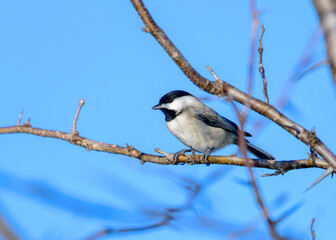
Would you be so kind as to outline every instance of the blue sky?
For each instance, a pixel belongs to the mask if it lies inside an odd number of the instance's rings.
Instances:
[[[22,108],[24,109],[23,122],[30,118],[34,127],[70,132],[79,100],[83,97],[86,102],[80,114],[77,126],[81,136],[123,146],[128,143],[147,153],[153,153],[156,146],[166,152],[176,152],[184,147],[165,127],[163,114],[151,109],[165,93],[177,89],[183,89],[199,97],[211,97],[190,82],[149,33],[142,32],[143,24],[130,1],[64,1],[0,1],[0,75],[2,90],[0,96],[0,126],[15,125]],[[176,179],[182,177],[201,182],[216,171],[223,171],[225,175],[207,187],[195,204],[194,209],[180,217],[177,228],[162,228],[137,234],[136,239],[206,239],[223,239],[229,232],[245,227],[253,222],[257,222],[257,230],[244,239],[270,239],[250,189],[240,183],[248,180],[247,170],[241,167],[221,166],[163,166],[151,164],[140,165],[137,160],[107,153],[90,152],[62,141],[21,134],[0,135],[1,154],[0,172],[0,211],[23,239],[83,239],[103,227],[108,226],[118,227],[148,223],[152,220],[138,212],[144,209],[171,207],[181,204],[186,199],[185,192]],[[146,6],[158,24],[195,68],[203,75],[212,79],[205,65],[210,65],[220,78],[246,92],[247,87],[251,24],[249,1],[170,1],[145,1]],[[310,1],[257,1],[257,8],[263,12],[259,19],[266,29],[263,41],[265,67],[271,105],[276,103],[284,85],[295,69],[300,57],[308,51],[313,50],[313,63],[325,59],[325,49],[322,36],[315,47],[306,47],[318,26],[318,18]],[[276,217],[297,203],[302,206],[279,225],[279,233],[303,239],[310,238],[310,225],[312,218],[316,218],[315,228],[318,239],[329,239],[335,219],[335,181],[329,177],[308,193],[302,192],[323,173],[321,169],[291,171],[282,176],[257,179],[272,216]],[[308,129],[316,128],[317,134],[332,150],[336,150],[334,119],[335,89],[327,67],[322,67],[298,81],[292,90],[289,103],[282,112]],[[274,124],[266,120],[266,126],[250,140],[282,161],[307,158],[308,147]],[[222,225],[223,232],[189,226],[194,213],[219,221]],[[207,104],[226,117],[237,122],[233,109],[227,102],[211,98]],[[262,99],[262,81],[256,67],[253,96]],[[264,117],[250,112],[246,130],[254,134],[253,124]],[[108,236],[106,239],[135,239],[135,234]],[[231,146],[216,153],[225,155],[237,152],[237,147]],[[254,172],[258,176],[272,171],[259,169]],[[46,188],[52,190],[44,195],[39,191]],[[59,200],[50,196],[63,196]],[[285,199],[280,205],[278,199]]]

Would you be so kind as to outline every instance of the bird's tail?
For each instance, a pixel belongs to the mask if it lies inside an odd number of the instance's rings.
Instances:
[[[248,151],[257,157],[257,158],[262,159],[267,159],[272,160],[270,159],[275,159],[272,155],[268,153],[254,145],[247,141],[246,142]]]

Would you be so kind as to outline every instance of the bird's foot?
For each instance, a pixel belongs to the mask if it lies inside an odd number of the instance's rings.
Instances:
[[[184,149],[182,150],[181,150],[175,153],[173,157],[175,164],[176,164],[180,163],[178,161],[179,156],[182,155],[183,155],[187,152],[191,152],[191,150],[189,149]],[[181,165],[183,165],[186,163],[184,162],[180,162]]]
[[[203,156],[205,161],[206,166],[209,166],[210,164],[209,160],[208,159],[208,158],[213,150],[215,150],[215,147],[211,147],[213,148],[209,148],[206,152],[205,151]]]

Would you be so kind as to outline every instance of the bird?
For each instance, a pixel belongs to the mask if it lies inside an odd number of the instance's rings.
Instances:
[[[161,110],[165,116],[166,125],[169,131],[185,145],[191,149],[180,150],[174,154],[174,158],[175,164],[177,164],[179,155],[192,151],[203,153],[203,155],[206,165],[210,165],[208,158],[210,154],[230,144],[234,144],[238,145],[238,134],[239,128],[234,122],[220,115],[191,94],[182,90],[175,90],[166,94],[160,99],[159,103],[151,108],[154,110]],[[245,137],[252,137],[250,133],[244,132],[244,139],[246,142],[247,150],[259,159],[275,159],[272,155],[254,145],[248,141]]]

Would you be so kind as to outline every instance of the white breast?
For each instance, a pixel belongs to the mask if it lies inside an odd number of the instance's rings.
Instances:
[[[204,153],[206,151],[214,147],[215,151],[229,144],[231,144],[230,140],[231,136],[228,136],[227,132],[222,129],[209,126],[204,123],[200,120],[193,116],[182,113],[173,120],[166,123],[168,128],[171,133],[175,136],[184,144],[188,147],[192,147],[196,151]]]

